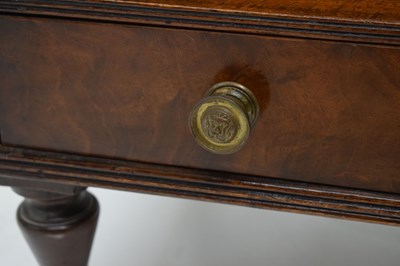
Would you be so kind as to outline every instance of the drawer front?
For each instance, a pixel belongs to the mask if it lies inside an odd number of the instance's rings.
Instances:
[[[15,18],[3,16],[0,22],[0,128],[2,144],[171,165],[224,171],[389,192],[400,192],[400,51],[397,47],[364,45],[351,43],[279,38],[261,36],[113,24],[41,19]],[[200,148],[191,135],[188,123],[191,110],[212,85],[222,81],[235,81],[248,87],[257,97],[260,107],[260,115],[245,146],[239,151],[230,155],[214,155]]]

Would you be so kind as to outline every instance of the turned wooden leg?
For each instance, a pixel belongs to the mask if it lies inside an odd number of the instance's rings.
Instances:
[[[13,190],[26,198],[19,207],[17,213],[17,219],[24,236],[36,258],[38,262],[41,266],[83,266],[87,265],[95,231],[99,212],[99,206],[95,197],[83,188],[74,188],[66,193],[43,191],[26,188],[18,188],[14,187]]]

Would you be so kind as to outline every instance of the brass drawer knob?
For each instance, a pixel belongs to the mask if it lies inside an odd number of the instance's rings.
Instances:
[[[234,82],[223,82],[215,85],[209,90],[205,96],[194,108],[190,116],[190,125],[191,131],[197,143],[205,149],[213,153],[220,154],[230,154],[239,150],[244,144],[249,136],[251,127],[255,125],[259,112],[259,107],[256,99],[253,93],[248,89],[242,85]]]

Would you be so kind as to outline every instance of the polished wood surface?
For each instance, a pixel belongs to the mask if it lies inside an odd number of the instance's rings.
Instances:
[[[400,195],[374,192],[357,189],[344,188],[278,179],[207,170],[191,169],[178,166],[170,166],[86,156],[69,155],[64,153],[44,152],[22,148],[9,148],[3,147],[0,151],[0,184],[22,187],[43,187],[49,191],[64,191],[65,184],[72,186],[91,186],[153,194],[209,201],[285,211],[304,213],[394,225],[398,225],[400,221]]]
[[[95,231],[99,214],[99,206],[97,201],[92,195],[81,188],[76,187],[67,194],[65,188],[61,193],[54,190],[50,191],[52,185],[42,187],[36,186],[31,188],[23,187],[14,187],[14,191],[26,198],[17,210],[17,220],[25,238],[32,250],[38,262],[42,266],[86,266],[88,262]]]
[[[1,17],[0,32],[4,40],[0,45],[0,77],[3,83],[0,100],[0,123],[2,144],[179,166],[222,171],[387,192],[400,192],[400,118],[399,114],[400,98],[400,50],[395,47],[280,38],[147,27],[56,20]],[[246,145],[240,152],[228,156],[212,155],[197,146],[190,133],[188,123],[189,115],[193,107],[213,84],[226,80],[240,82],[254,92],[260,104],[261,114]]]
[[[77,7],[82,6],[82,8],[90,6],[99,7],[107,7],[111,9],[122,5],[125,9],[137,7],[148,7],[161,8],[168,12],[168,10],[182,10],[186,11],[186,16],[191,16],[190,12],[213,12],[242,14],[248,16],[252,15],[276,17],[287,17],[312,20],[358,21],[363,23],[376,24],[399,25],[400,3],[396,0],[357,0],[353,1],[341,0],[327,0],[323,1],[315,0],[289,0],[285,1],[273,0],[268,1],[262,0],[229,0],[225,1],[205,0],[200,1],[188,0],[121,0],[117,1],[113,0],[78,0],[72,1],[50,0],[26,0],[22,1],[10,0],[2,0],[4,8],[10,10],[13,5],[17,5],[20,7],[30,7],[34,10],[40,10],[41,7],[49,7],[58,6],[65,8],[64,13],[68,14],[66,7]],[[20,13],[26,12],[20,8]]]
[[[57,0],[26,0],[22,1],[10,0],[2,0],[0,4],[0,12],[7,14],[69,18],[116,23],[125,23],[141,25],[156,25],[169,28],[174,27],[219,31],[257,34],[258,35],[287,36],[304,38],[352,41],[367,43],[400,45],[400,3],[395,0],[360,0],[356,1],[334,0],[318,1],[314,0],[264,1],[259,0],[253,1],[240,0],[220,1],[167,0],[159,1],[154,0],[146,1],[80,0],[69,1]]]
[[[166,0],[135,1],[127,0],[2,0],[0,7],[0,185],[10,186],[26,198],[18,210],[18,221],[27,240],[41,265],[86,265],[98,217],[98,202],[83,189],[91,186],[312,214],[393,225],[400,225],[400,2],[393,0],[367,0],[363,1],[325,0],[253,1],[237,0],[222,1]],[[224,81],[232,81],[244,85],[254,93],[260,108],[260,115],[243,149],[232,155],[217,155],[209,153],[197,145],[190,132],[189,113],[212,85]]]
[[[147,1],[127,0],[123,0],[122,3],[137,5],[145,5],[170,8],[177,7],[188,9],[223,11],[227,11],[248,14],[288,16],[302,18],[309,17],[323,19],[321,20],[334,19],[359,20],[365,22],[374,23],[391,22],[399,25],[400,2],[395,0],[358,0],[354,1],[340,0],[327,0],[323,1],[317,0],[292,0],[284,1],[274,0],[270,1],[260,0],[231,0],[225,1],[205,0],[201,1],[185,0],[153,0]],[[108,0],[97,2],[114,2]]]

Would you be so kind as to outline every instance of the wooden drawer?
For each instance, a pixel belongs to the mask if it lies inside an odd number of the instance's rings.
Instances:
[[[400,192],[400,50],[396,47],[340,42],[200,31],[101,23],[93,23],[55,19],[3,17],[0,22],[0,75],[0,118],[1,140],[4,146],[19,146],[39,149],[211,170],[215,170],[387,192]],[[223,81],[236,81],[251,89],[258,99],[261,110],[260,116],[244,148],[233,155],[214,155],[200,148],[193,139],[188,126],[188,116],[193,107],[213,84]]]
[[[26,198],[17,210],[17,220],[40,265],[86,265],[99,211],[95,197],[86,191],[86,187],[98,187],[288,211],[396,225],[400,223],[400,2],[396,0],[373,0],[357,1],[335,0],[317,1],[307,0],[271,1],[255,0],[200,1],[190,0],[22,0],[1,0],[0,5],[0,185],[12,186],[15,192]],[[217,155],[200,148],[190,131],[189,118],[192,110],[203,110],[206,118],[217,109],[223,119],[233,117],[228,137],[234,139],[251,124],[242,109],[257,104],[242,104],[235,95],[214,97],[211,109],[197,108],[211,87],[226,81],[242,84],[253,92],[259,104],[260,114],[245,145],[238,152],[228,155]],[[198,127],[223,124],[194,115]],[[217,100],[231,103],[231,110],[214,107]]]

